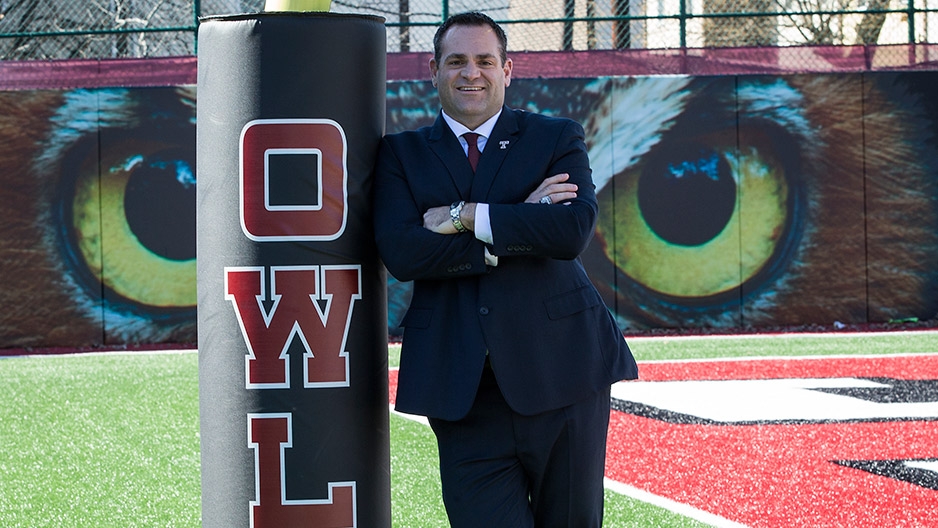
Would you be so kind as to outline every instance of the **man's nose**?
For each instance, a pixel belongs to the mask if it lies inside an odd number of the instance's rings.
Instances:
[[[481,73],[481,69],[475,64],[470,62],[463,68],[462,73],[463,76],[468,79],[473,79],[479,77]]]

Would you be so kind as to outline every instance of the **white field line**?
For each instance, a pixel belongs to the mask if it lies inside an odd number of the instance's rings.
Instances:
[[[33,354],[29,353],[8,356],[0,355],[0,359],[5,358],[50,358],[73,357],[115,356],[169,355],[177,355],[196,354],[199,350],[194,349],[186,349],[126,350],[98,351],[91,351],[52,353],[37,353]]]
[[[718,528],[745,528],[745,525],[726,519],[722,517],[664,497],[659,496],[629,485],[606,478],[604,482],[605,487],[614,492],[661,508],[696,520]]]
[[[731,362],[774,361],[812,361],[836,359],[863,359],[938,356],[938,352],[924,352],[918,353],[911,353],[860,354],[805,355],[783,356],[755,356],[675,359],[654,359],[637,361],[638,364],[695,363]],[[935,347],[938,348],[938,342]]]
[[[858,332],[794,332],[762,333],[758,332],[742,334],[721,334],[650,336],[637,335],[633,336],[626,335],[626,340],[645,341],[690,340],[713,340],[728,339],[737,340],[773,338],[794,339],[860,337],[897,336],[915,334],[933,335],[938,339],[938,330],[926,330],[888,331]]]

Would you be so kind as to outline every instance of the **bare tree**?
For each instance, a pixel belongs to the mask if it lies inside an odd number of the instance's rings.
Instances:
[[[709,47],[758,46],[771,46],[777,44],[777,20],[774,14],[775,6],[773,0],[705,0],[704,7],[704,15],[718,15],[706,18],[704,22],[704,46]]]
[[[880,33],[886,21],[886,13],[878,12],[889,8],[889,0],[869,0],[867,11],[863,16],[857,28],[857,44],[873,44],[877,43]]]
[[[192,0],[93,0],[82,2],[67,0],[5,0],[1,6],[0,33],[10,36],[0,40],[0,59],[11,60],[122,57],[142,57],[158,55],[178,55],[192,53],[194,40],[193,28],[196,22]],[[164,28],[183,28],[177,32],[149,31]]]
[[[780,24],[779,29],[784,41],[793,44],[847,45],[852,44],[875,44],[886,22],[886,13],[881,12],[889,8],[889,0],[776,0],[780,11],[785,13],[784,21]],[[857,18],[861,18],[854,26],[850,26]]]
[[[711,15],[704,22],[704,45],[708,47],[797,45],[829,45],[876,44],[886,23],[890,0],[704,0],[704,14]]]

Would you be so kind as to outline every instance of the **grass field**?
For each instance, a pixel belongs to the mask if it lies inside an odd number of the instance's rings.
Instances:
[[[0,497],[0,527],[200,527],[200,474],[198,416],[198,363],[195,351],[7,357],[0,361]],[[639,338],[629,339],[637,359],[641,361],[747,357],[938,352],[938,334],[931,332],[898,332],[878,334],[807,334],[763,336]],[[391,415],[392,513],[394,527],[446,527],[439,491],[435,443],[429,429],[418,423]],[[703,526],[699,521],[607,490],[606,527]],[[390,365],[396,366],[399,351],[394,346],[389,349]]]

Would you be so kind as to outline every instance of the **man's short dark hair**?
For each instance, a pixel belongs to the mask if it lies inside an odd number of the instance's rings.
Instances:
[[[495,33],[499,41],[499,52],[501,63],[504,65],[507,59],[507,37],[503,29],[490,17],[480,12],[475,11],[452,15],[439,27],[434,36],[433,42],[434,46],[434,59],[438,64],[441,59],[441,42],[446,32],[452,27],[457,25],[470,26],[489,26]]]

